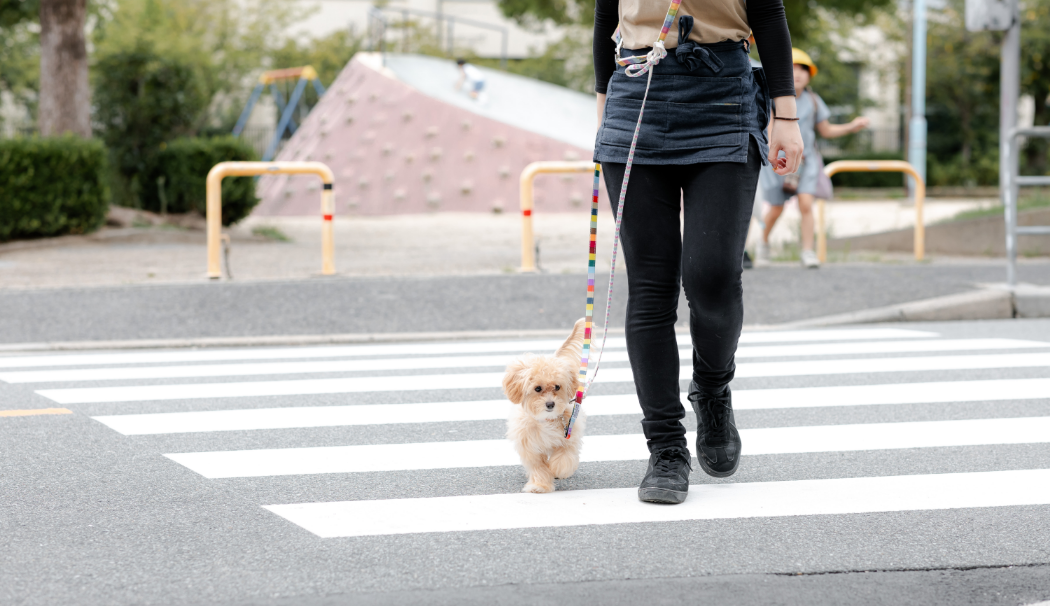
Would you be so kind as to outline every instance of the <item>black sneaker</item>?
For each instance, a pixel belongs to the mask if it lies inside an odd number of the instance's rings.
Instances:
[[[690,386],[689,400],[697,417],[697,457],[701,467],[709,475],[716,477],[727,477],[735,473],[739,465],[742,446],[741,439],[735,424],[731,401],[731,393],[728,385],[722,395],[713,395],[702,392],[694,382]]]
[[[752,269],[754,265],[749,253],[745,250],[743,254],[742,265],[743,269]]]
[[[677,504],[684,502],[688,494],[689,476],[691,469],[690,454],[687,449],[676,447],[667,447],[650,455],[648,470],[638,490],[638,496],[641,501],[656,503]]]

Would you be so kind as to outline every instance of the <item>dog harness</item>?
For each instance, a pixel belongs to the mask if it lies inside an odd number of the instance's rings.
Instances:
[[[625,74],[629,77],[639,77],[648,73],[646,87],[632,139],[619,196],[614,231],[602,343],[595,362],[595,369],[588,380],[589,360],[592,336],[596,251],[596,241],[600,172],[600,164],[595,165],[592,196],[587,291],[584,340],[581,361],[579,386],[571,415],[565,430],[565,439],[569,438],[585,397],[597,375],[607,338],[614,283],[615,271],[625,198],[626,194],[654,67],[666,56],[665,39],[676,16],[682,0],[672,0],[664,21],[658,40],[654,42],[652,50],[645,55],[620,58],[620,51],[623,41],[618,27],[614,35],[616,42],[615,60],[618,65],[625,66]]]

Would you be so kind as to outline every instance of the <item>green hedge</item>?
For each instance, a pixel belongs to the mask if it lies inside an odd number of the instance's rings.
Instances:
[[[140,184],[140,199],[144,209],[156,212],[185,213],[194,210],[203,215],[206,210],[206,176],[214,165],[224,161],[247,161],[258,160],[255,151],[247,143],[231,136],[208,138],[181,138],[168,143],[155,157]],[[224,178],[222,189],[222,216],[224,225],[230,225],[246,217],[259,201],[255,194],[255,179],[251,177]]]
[[[866,187],[875,188],[881,188],[904,187],[904,178],[901,173],[881,172],[851,172],[837,174],[832,177],[833,184],[837,187],[862,188]],[[899,152],[867,152],[869,153],[845,154],[841,156],[824,156],[825,165],[834,161],[841,160],[904,160],[903,155]]]
[[[0,141],[0,241],[16,239],[87,233],[101,226],[105,220],[109,202],[109,192],[106,185],[107,153],[101,142],[67,136],[59,138],[19,138]]]

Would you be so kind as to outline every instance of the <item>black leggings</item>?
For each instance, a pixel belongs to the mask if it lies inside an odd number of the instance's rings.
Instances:
[[[688,301],[693,352],[692,378],[702,390],[719,392],[732,380],[735,370],[734,357],[743,322],[742,281],[742,259],[761,163],[756,143],[750,142],[747,163],[708,163],[685,165],[633,165],[625,205],[620,239],[628,271],[628,300],[626,318],[626,340],[636,388],[644,415],[642,425],[651,452],[669,446],[686,446],[679,378],[680,360],[675,328],[681,280]],[[604,162],[602,167],[614,214],[626,165]],[[684,232],[679,224],[684,201]]]

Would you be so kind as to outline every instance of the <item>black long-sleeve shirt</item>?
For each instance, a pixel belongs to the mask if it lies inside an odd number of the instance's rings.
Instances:
[[[746,14],[748,25],[753,32],[766,75],[771,97],[795,96],[791,52],[791,42],[782,0],[746,0]],[[614,60],[615,46],[612,37],[619,21],[619,0],[596,0],[595,11],[593,48],[595,75],[595,92],[605,93],[610,79],[616,68]],[[692,15],[698,23],[703,21],[703,15]],[[703,42],[717,42],[717,39]]]

